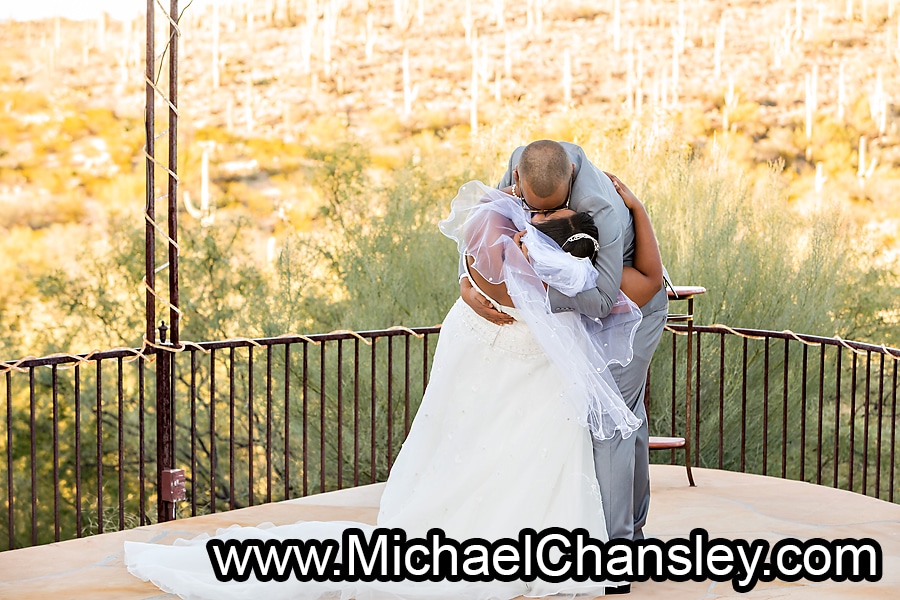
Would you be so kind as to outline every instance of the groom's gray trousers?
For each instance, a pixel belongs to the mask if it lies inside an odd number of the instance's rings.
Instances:
[[[642,420],[642,426],[626,440],[618,433],[613,438],[603,441],[593,440],[593,454],[596,473],[604,506],[604,511],[609,538],[643,539],[643,527],[646,522],[650,501],[649,462],[649,431],[646,412],[643,400],[650,360],[659,342],[667,314],[667,300],[664,288],[657,295],[641,308],[643,319],[635,335],[633,346],[634,354],[632,361],[624,367],[614,364],[609,367],[625,402],[636,416]]]

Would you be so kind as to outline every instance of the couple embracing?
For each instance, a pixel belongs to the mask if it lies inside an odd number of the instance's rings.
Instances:
[[[426,393],[382,495],[377,527],[402,530],[408,538],[423,538],[436,528],[455,541],[478,539],[492,543],[517,539],[523,530],[584,530],[593,540],[641,540],[649,506],[648,428],[643,399],[648,366],[665,324],[667,302],[658,247],[645,208],[621,180],[596,168],[577,145],[541,140],[514,151],[498,190],[473,181],[464,185],[451,205],[451,215],[440,224],[441,232],[457,242],[460,253],[460,297],[444,320]],[[169,546],[126,543],[125,561],[131,573],[183,598],[316,598],[326,595],[345,598],[504,598],[628,592],[628,583],[539,577],[460,580],[386,580],[265,581],[221,582],[215,576],[205,537]],[[250,540],[340,540],[348,530],[376,533],[375,526],[344,522],[306,522],[267,528],[233,528],[219,532],[215,538]]]

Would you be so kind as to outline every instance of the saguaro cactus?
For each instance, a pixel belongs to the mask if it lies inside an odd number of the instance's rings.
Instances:
[[[504,29],[506,25],[505,20],[505,0],[493,0],[492,6],[495,23],[498,29]]]
[[[807,151],[807,158],[809,159],[811,151],[811,142],[813,133],[814,115],[817,109],[817,91],[818,65],[814,65],[812,71],[805,75],[805,100]]]
[[[512,77],[512,60],[511,37],[510,32],[506,31],[504,33],[504,55],[503,59],[504,71],[504,76],[508,79]]]
[[[377,31],[374,26],[374,14],[370,8],[366,14],[365,47],[365,52],[366,62],[370,63],[372,60],[374,52],[374,47],[377,37]]]
[[[621,0],[614,0],[612,32],[613,35],[614,51],[618,53],[621,49]]]
[[[464,9],[464,14],[462,20],[462,24],[464,28],[466,44],[471,46],[473,42],[472,40],[473,26],[474,25],[471,7],[471,0],[465,0]]]
[[[215,207],[210,201],[209,170],[209,154],[214,145],[209,143],[204,143],[202,151],[201,164],[201,196],[199,209],[193,205],[189,192],[185,190],[183,197],[186,209],[190,215],[199,221],[202,227],[208,227],[213,224],[215,215]]]
[[[121,52],[118,58],[118,64],[120,71],[120,83],[126,86],[129,80],[129,72],[131,53],[131,33],[133,22],[129,20],[122,23],[122,29]]]
[[[97,28],[95,38],[98,48],[102,52],[106,52],[107,32],[106,14],[102,13],[97,19]]]
[[[332,39],[334,32],[334,22],[335,17],[331,1],[325,3],[324,20],[322,29],[323,33],[323,53],[322,60],[325,77],[330,77],[332,72]]]
[[[726,20],[723,15],[716,29],[714,51],[714,78],[716,82],[720,81],[722,69],[722,59],[724,48],[726,29]]]
[[[838,120],[843,121],[845,114],[846,96],[845,73],[845,64],[842,58],[839,67],[838,83],[837,116]]]
[[[869,96],[870,113],[878,128],[880,135],[884,135],[887,128],[887,97],[884,91],[883,80],[880,67],[877,71],[875,87],[873,91]]]
[[[678,50],[678,44],[673,42],[672,63],[672,105],[677,104],[678,97],[679,77],[679,58],[680,54]]]
[[[827,181],[827,177],[824,174],[823,165],[824,164],[820,161],[816,163],[815,182],[815,189],[816,193],[820,193],[823,191],[825,182]]]
[[[873,157],[867,161],[867,140],[865,136],[860,136],[858,150],[858,163],[857,176],[860,189],[864,188],[866,181],[873,175],[877,162],[877,158]]]
[[[673,26],[673,39],[676,52],[679,56],[684,53],[685,43],[687,28],[687,23],[684,10],[684,5],[683,0],[679,0],[678,5],[678,15],[676,23]]]
[[[532,33],[534,28],[534,0],[527,0],[526,9],[526,30],[528,33]]]
[[[805,126],[806,144],[805,155],[807,160],[811,159],[812,148],[813,120],[813,111],[814,113],[813,103],[811,100],[811,77],[808,72],[805,76]]]
[[[639,45],[637,49],[636,76],[636,82],[637,86],[634,93],[635,97],[635,111],[637,115],[641,115],[643,110],[643,101],[644,93],[643,89],[644,85],[644,53],[643,46]]]
[[[393,5],[393,14],[395,25],[401,31],[405,28],[408,23],[409,5],[409,0],[394,0]]]
[[[245,110],[245,124],[247,135],[252,135],[254,130],[255,124],[254,114],[255,92],[253,85],[252,79],[249,75],[246,81]]]
[[[478,87],[479,83],[478,64],[478,54],[477,50],[478,46],[477,31],[474,31],[472,36],[471,45],[471,73],[470,96],[470,123],[471,135],[476,135],[478,131]]]
[[[219,7],[217,2],[212,2],[212,47],[211,68],[213,89],[218,89],[220,83],[219,60]]]
[[[302,27],[301,34],[301,72],[308,75],[311,71],[312,43],[314,32],[314,26],[308,22]]]
[[[631,113],[634,109],[634,102],[635,72],[634,39],[631,36],[628,41],[626,56],[626,96],[625,101],[626,109]]]
[[[318,20],[318,0],[306,0],[306,22],[308,25],[314,23]]]
[[[418,94],[418,85],[412,87],[409,64],[409,53],[407,48],[404,48],[402,58],[402,71],[403,87],[404,109],[404,116],[410,116],[412,109],[412,104],[415,100]]]
[[[735,91],[733,75],[729,73],[728,80],[728,85],[724,100],[725,100],[725,104],[723,108],[723,132],[728,130],[730,126],[729,118],[730,112],[737,106],[737,96]]]

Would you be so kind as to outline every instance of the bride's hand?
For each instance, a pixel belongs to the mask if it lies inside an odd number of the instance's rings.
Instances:
[[[526,233],[526,231],[519,231],[514,235],[513,239],[515,243],[520,249],[523,253],[526,260],[529,260],[528,250],[527,247],[522,240],[522,238]]]
[[[621,196],[626,207],[630,210],[637,205],[641,204],[639,199],[635,195],[618,177],[611,173],[604,171],[605,174],[610,178],[618,194]]]

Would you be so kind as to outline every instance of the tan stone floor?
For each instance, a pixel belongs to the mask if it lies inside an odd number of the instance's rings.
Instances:
[[[729,582],[646,582],[634,584],[629,598],[678,600],[720,598],[821,600],[840,599],[900,599],[900,506],[843,491],[781,479],[702,469],[695,470],[696,488],[688,488],[683,468],[653,465],[651,516],[645,531],[663,540],[687,536],[692,528],[703,527],[714,537],[778,540],[786,537],[835,539],[871,537],[879,542],[883,551],[883,579],[877,583],[778,581],[758,584],[750,593],[735,593]],[[155,599],[172,597],[126,573],[122,560],[123,540],[150,541],[168,544],[178,537],[191,536],[233,524],[254,525],[263,522],[288,523],[300,520],[349,520],[375,523],[382,484],[368,486],[256,507],[9,552],[0,553],[0,598],[111,599]]]

